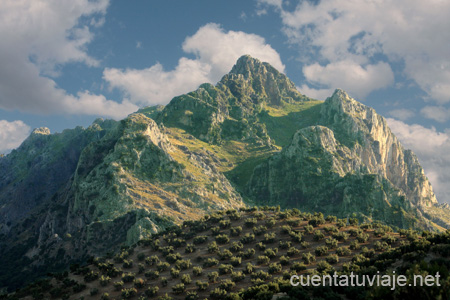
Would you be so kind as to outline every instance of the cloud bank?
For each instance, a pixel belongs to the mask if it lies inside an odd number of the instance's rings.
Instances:
[[[103,79],[108,82],[111,88],[116,88],[122,91],[131,102],[140,105],[166,104],[175,96],[194,90],[201,84],[207,82],[215,84],[225,74],[229,72],[234,64],[240,56],[247,54],[271,64],[280,71],[284,71],[284,66],[281,61],[279,54],[260,36],[239,31],[226,31],[217,24],[211,22],[201,27],[194,35],[187,37],[183,43],[182,48],[186,54],[195,54],[195,59],[184,57],[179,59],[178,64],[174,70],[165,70],[160,63],[144,69],[124,69],[108,68],[103,71]]]
[[[264,7],[273,7],[275,12],[279,13],[284,26],[283,31],[291,43],[299,48],[299,59],[306,64],[303,70],[310,87],[316,85],[323,89],[343,88],[352,94],[361,98],[375,90],[390,86],[394,81],[392,69],[394,64],[401,69],[398,75],[411,79],[428,95],[428,99],[441,104],[450,102],[450,52],[448,46],[450,42],[450,17],[450,2],[436,0],[428,1],[412,0],[407,2],[391,0],[381,0],[377,1],[341,0],[300,1],[294,10],[288,10],[278,1],[258,0],[257,11]],[[363,81],[357,81],[358,76]]]
[[[14,122],[9,122],[5,120],[0,120],[0,154],[4,154],[15,148],[19,146],[22,142],[29,134],[31,130],[30,127],[23,122],[19,120],[13,121]]]
[[[58,87],[53,78],[59,75],[59,70],[64,64],[76,62],[85,64],[92,67],[97,66],[99,62],[87,54],[86,47],[93,38],[91,28],[102,25],[108,4],[108,0],[89,1],[85,0],[62,1],[56,0],[5,0],[0,2],[0,60],[2,64],[0,71],[0,109],[17,110],[24,112],[39,113],[59,113],[97,115],[120,118],[137,109],[135,105],[127,101],[120,103],[107,99],[101,95],[95,95],[86,91],[73,95]]]

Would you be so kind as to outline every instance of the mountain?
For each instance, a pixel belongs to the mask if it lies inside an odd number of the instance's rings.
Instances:
[[[119,122],[99,119],[86,129],[80,127],[54,134],[45,128],[36,129],[21,146],[0,160],[0,286],[12,288],[49,271],[62,270],[68,264],[116,250],[123,244],[130,245],[183,221],[196,219],[213,210],[235,209],[247,205],[272,205],[346,217],[354,216],[362,220],[379,220],[397,227],[440,230],[450,226],[450,210],[438,204],[431,187],[415,155],[409,150],[405,150],[389,129],[384,118],[339,90],[324,102],[303,96],[288,78],[268,64],[244,55],[216,85],[202,84],[196,91],[176,97],[166,106],[143,108]]]

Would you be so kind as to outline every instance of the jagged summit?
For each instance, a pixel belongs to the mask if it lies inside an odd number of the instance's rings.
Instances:
[[[305,100],[305,98],[296,88],[294,83],[268,63],[263,62],[248,55],[240,57],[229,73],[224,76],[218,84],[218,86],[223,85],[227,86],[234,95],[239,98],[250,98],[254,102],[259,103],[264,102],[270,105],[280,106],[284,103],[290,103],[297,101]]]

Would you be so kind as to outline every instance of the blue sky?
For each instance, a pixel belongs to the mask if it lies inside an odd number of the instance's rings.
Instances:
[[[272,64],[290,77],[302,93],[324,101],[337,88],[342,88],[356,99],[374,108],[387,119],[392,129],[406,147],[415,151],[434,187],[439,201],[450,203],[450,122],[450,1],[390,0],[367,1],[345,0],[299,1],[288,0],[218,1],[171,1],[5,0],[0,2],[0,139],[0,152],[5,153],[18,146],[34,128],[44,126],[55,132],[81,125],[86,127],[97,117],[120,119],[143,106],[168,103],[172,97],[195,89],[203,82],[215,83],[228,71],[239,56],[248,54]]]

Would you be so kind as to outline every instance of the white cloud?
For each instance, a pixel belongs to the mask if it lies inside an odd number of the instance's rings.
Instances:
[[[298,88],[298,89],[301,93],[309,97],[320,100],[325,100],[332,95],[334,90],[330,88],[331,89],[316,89],[312,88],[305,84]]]
[[[428,94],[430,98],[439,103],[450,102],[450,52],[448,48],[450,41],[450,20],[449,16],[450,8],[450,2],[437,0],[430,1],[412,0],[407,2],[391,0],[366,1],[354,0],[323,0],[316,3],[309,1],[301,1],[293,12],[281,9],[277,3],[274,10],[279,11],[285,27],[284,31],[291,43],[298,45],[302,61],[320,59],[325,67],[335,64],[341,61],[350,61],[361,66],[373,65],[381,61],[404,65],[403,74],[412,79]],[[330,86],[335,86],[339,82],[331,81]],[[259,1],[259,7],[262,2],[270,5],[269,1]],[[382,69],[375,69],[381,74],[386,71]],[[348,92],[354,92],[352,87]],[[354,86],[360,85],[355,81]]]
[[[417,124],[409,125],[403,122],[393,119],[388,118],[387,122],[394,133],[406,148],[413,150],[417,156],[427,176],[432,184],[439,202],[445,202],[450,203],[450,185],[447,183],[450,182],[450,135],[446,132],[439,132],[433,127],[430,129]]]
[[[29,135],[30,131],[30,127],[22,121],[18,120],[11,122],[4,120],[0,120],[0,154],[4,154],[17,147],[22,143],[25,138]]]
[[[414,116],[415,116],[415,112],[409,109],[401,108],[402,109],[397,109],[391,110],[388,114],[393,117],[402,121],[404,121]]]
[[[280,71],[284,72],[284,66],[281,61],[279,54],[260,36],[239,31],[225,31],[218,24],[210,23],[200,28],[193,36],[187,37],[183,43],[182,48],[186,53],[196,55],[195,60],[184,57],[180,58],[177,67],[173,70],[165,71],[160,63],[145,69],[127,69],[123,70],[113,68],[105,69],[103,77],[113,88],[117,88],[124,92],[132,103],[151,105],[156,104],[164,104],[170,101],[172,97],[194,90],[203,82],[216,83],[222,76],[230,71],[233,65],[241,55],[247,54],[271,64]]]
[[[312,83],[324,85],[328,87],[332,90],[339,88],[344,89],[359,99],[363,98],[369,93],[374,90],[386,87],[393,83],[394,79],[393,73],[389,65],[382,62],[372,65],[362,66],[353,62],[354,61],[345,60],[347,61],[340,61],[328,64],[324,67],[317,63],[303,67],[303,72],[307,80]]]
[[[444,107],[440,106],[425,106],[425,107],[421,109],[421,111],[422,115],[429,119],[432,119],[439,122],[443,123],[447,121],[450,117],[450,110]]]
[[[62,65],[72,62],[79,62],[92,66],[98,66],[98,61],[87,54],[86,49],[87,44],[94,38],[89,26],[99,27],[104,23],[104,16],[109,0],[90,1],[86,0],[61,1],[57,0],[5,0],[0,2],[0,61],[2,65],[0,69],[0,108],[35,113],[48,113],[89,114],[116,117],[122,117],[138,108],[127,101],[120,104],[102,97],[81,93],[82,97],[68,94],[65,90],[59,88],[51,77],[58,76],[58,70]],[[84,23],[80,20],[84,18],[88,19]]]

